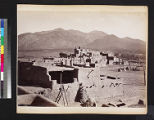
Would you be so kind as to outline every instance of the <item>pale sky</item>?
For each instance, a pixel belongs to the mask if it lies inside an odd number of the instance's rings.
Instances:
[[[18,34],[29,32],[36,32],[52,30],[56,28],[62,28],[67,30],[70,29],[79,30],[83,32],[90,32],[94,30],[102,31],[108,34],[113,34],[119,37],[129,37],[146,41],[147,37],[147,8],[145,7],[122,7],[100,6],[52,6],[54,5],[48,6],[37,6],[32,5],[28,6],[24,5],[18,5],[17,12],[17,30]]]

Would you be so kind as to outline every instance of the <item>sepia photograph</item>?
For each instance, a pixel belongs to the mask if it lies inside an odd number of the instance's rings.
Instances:
[[[122,6],[100,5],[24,5],[18,4],[17,7],[17,82],[16,80],[17,88],[17,113],[31,113],[54,114],[134,114],[147,114],[147,63],[148,25],[148,8],[145,6]]]

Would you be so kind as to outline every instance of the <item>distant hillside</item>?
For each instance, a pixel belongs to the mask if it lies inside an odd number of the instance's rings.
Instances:
[[[113,35],[109,35],[101,31],[94,31],[87,33],[81,32],[77,30],[65,30],[61,28],[59,28],[49,31],[45,31],[33,33],[26,33],[18,35],[18,47],[19,51],[22,50],[36,50],[55,49],[61,49],[74,48],[79,46],[88,48],[104,50],[126,50],[141,51],[145,51],[145,42],[142,41],[137,39],[128,38],[118,38],[117,36]]]
[[[145,42],[142,41],[138,39],[134,39],[126,37],[127,38],[118,38],[117,36],[113,35],[106,35],[105,37],[98,39],[97,39],[94,41],[88,44],[87,47],[90,48],[102,50],[108,50],[112,51],[117,50],[117,51],[122,50],[127,50],[137,52],[144,52],[146,47]]]

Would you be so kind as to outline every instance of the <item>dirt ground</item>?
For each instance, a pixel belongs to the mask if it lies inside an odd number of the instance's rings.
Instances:
[[[92,96],[96,96],[94,98],[97,104],[97,106],[102,106],[102,104],[109,105],[107,104],[111,104],[111,107],[115,106],[115,107],[119,104],[123,103],[126,104],[121,107],[145,107],[146,98],[145,100],[146,87],[144,84],[144,75],[143,71],[129,71],[117,72],[117,66],[109,66],[107,67],[101,68],[101,70],[100,74],[104,75],[108,76],[107,75],[111,76],[118,77],[123,80],[123,89],[120,89],[122,93],[122,94],[116,96],[104,97],[105,94],[108,94],[112,92],[113,89],[113,92],[115,92],[114,88],[110,91],[108,91],[102,88],[101,86],[101,82],[99,82],[100,85],[98,85],[95,87],[91,88],[87,88],[88,93]],[[53,91],[52,91],[48,88],[35,87],[31,86],[22,86],[23,88],[31,93],[40,94],[54,101],[58,93],[58,89]],[[80,103],[78,103],[74,102],[68,105],[72,107],[80,106]],[[68,93],[72,93],[70,92],[77,89],[75,86],[73,89],[73,87],[68,90]],[[142,100],[144,103],[144,105],[140,105],[138,104],[139,100]],[[62,104],[62,102],[59,103]],[[76,93],[75,91],[74,94]]]

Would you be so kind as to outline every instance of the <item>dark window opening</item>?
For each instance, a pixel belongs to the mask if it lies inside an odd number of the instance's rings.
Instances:
[[[49,72],[50,77],[51,75],[51,80],[57,80],[58,85],[59,84],[63,84],[72,83],[74,82],[74,78],[77,78],[78,80],[78,69],[74,69],[76,70],[68,71],[53,71]]]

